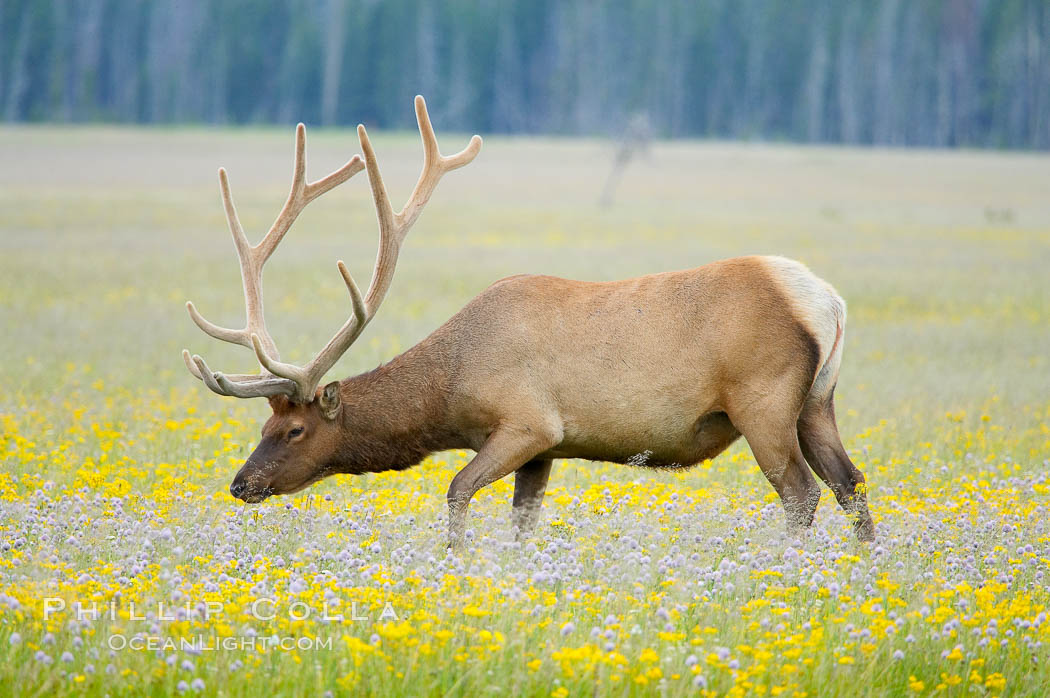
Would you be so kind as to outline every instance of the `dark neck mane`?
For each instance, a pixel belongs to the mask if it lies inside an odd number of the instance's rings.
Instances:
[[[334,471],[354,474],[406,469],[418,463],[431,453],[455,446],[457,440],[445,424],[447,414],[449,379],[447,367],[428,359],[426,351],[416,351],[417,346],[372,371],[345,379],[341,384],[342,415],[344,438],[332,467]]]

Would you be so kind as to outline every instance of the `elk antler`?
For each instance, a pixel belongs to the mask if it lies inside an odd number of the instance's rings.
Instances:
[[[291,189],[283,208],[262,241],[254,247],[248,243],[233,202],[225,169],[219,168],[219,179],[224,208],[239,260],[246,307],[246,326],[240,330],[220,327],[206,320],[197,310],[192,302],[187,302],[187,309],[194,322],[206,333],[214,338],[252,348],[254,339],[264,345],[273,356],[278,356],[276,345],[265,325],[261,279],[263,267],[305,206],[321,195],[346,181],[365,167],[358,154],[338,170],[315,182],[306,182],[305,126],[300,123],[296,130],[296,146]],[[300,387],[294,381],[264,373],[249,375],[228,375],[212,371],[201,357],[184,350],[183,357],[190,372],[218,394],[239,397],[273,396],[279,394],[300,398]],[[351,292],[352,300],[356,291],[355,287]],[[354,309],[360,304],[354,299]]]
[[[284,394],[299,402],[310,402],[321,379],[356,339],[374,315],[389,289],[402,242],[429,199],[442,175],[470,163],[480,150],[482,141],[476,134],[463,151],[451,156],[441,156],[423,97],[417,96],[415,100],[416,115],[424,149],[423,169],[412,195],[399,213],[393,213],[370,141],[363,125],[357,127],[365,161],[364,166],[356,155],[338,171],[314,183],[305,183],[305,127],[298,125],[294,176],[291,193],[276,222],[259,245],[250,248],[237,219],[224,169],[219,172],[225,209],[240,261],[248,317],[245,329],[233,330],[219,327],[205,320],[190,302],[187,307],[194,322],[206,333],[218,339],[252,347],[264,372],[253,375],[227,375],[211,371],[203,359],[184,350],[183,356],[189,370],[216,393],[238,397],[252,397]],[[336,263],[351,296],[352,314],[326,346],[304,367],[280,362],[276,346],[266,329],[262,307],[261,278],[262,267],[305,205],[367,167],[380,230],[380,243],[372,279],[364,298],[342,260]]]

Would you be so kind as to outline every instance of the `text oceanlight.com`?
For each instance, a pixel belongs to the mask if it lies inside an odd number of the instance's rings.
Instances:
[[[281,649],[287,651],[297,651],[332,650],[332,637],[260,636],[245,635],[237,636],[198,635],[178,638],[139,635],[129,636],[120,633],[110,635],[107,641],[109,649],[116,651],[128,650],[139,651],[181,651],[195,653],[214,651],[263,650]]]

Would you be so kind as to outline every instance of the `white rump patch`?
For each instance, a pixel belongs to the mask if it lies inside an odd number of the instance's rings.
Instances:
[[[841,358],[846,315],[846,304],[832,286],[815,275],[802,263],[782,257],[772,256],[762,258],[788,298],[797,318],[816,340],[820,353],[819,368],[811,390],[812,397],[825,398],[837,379]]]

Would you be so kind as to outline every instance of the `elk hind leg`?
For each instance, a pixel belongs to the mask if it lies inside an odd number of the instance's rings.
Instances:
[[[780,496],[787,518],[789,528],[806,528],[812,524],[820,496],[820,489],[809,468],[800,448],[793,417],[789,420],[778,417],[783,408],[765,411],[751,411],[744,415],[730,415],[731,419],[747,440],[764,475]]]
[[[874,540],[874,526],[867,504],[865,477],[851,461],[842,444],[835,419],[833,393],[821,400],[808,400],[804,406],[798,422],[798,439],[806,461],[831,490],[842,508],[853,520],[853,528],[859,540],[867,542]]]

